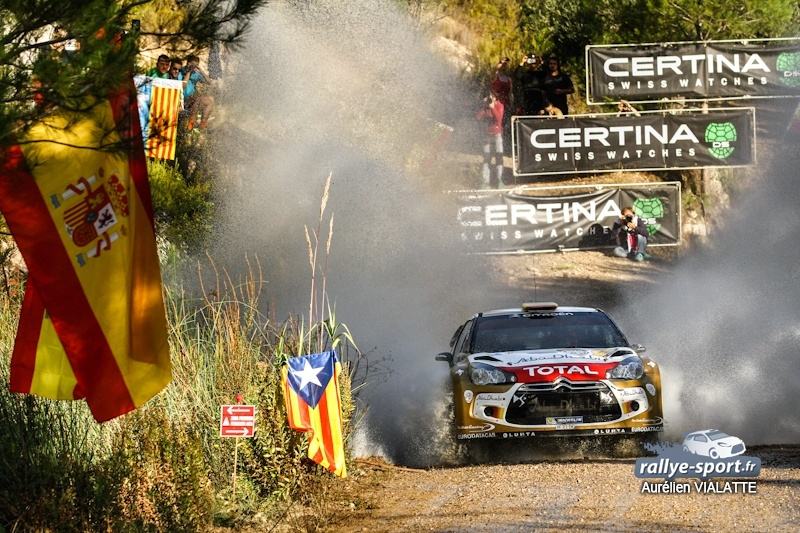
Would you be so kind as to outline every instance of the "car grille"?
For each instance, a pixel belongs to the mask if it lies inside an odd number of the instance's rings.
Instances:
[[[508,423],[520,425],[545,425],[547,417],[582,416],[584,423],[610,422],[622,416],[620,407],[607,385],[599,382],[571,382],[566,379],[554,383],[534,384],[525,384],[519,387],[507,408],[506,419]]]
[[[743,453],[744,451],[744,445],[742,444],[737,444],[732,447],[732,454],[736,454]]]

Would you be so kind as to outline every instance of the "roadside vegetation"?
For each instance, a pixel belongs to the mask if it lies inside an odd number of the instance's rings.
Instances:
[[[285,519],[290,506],[308,511],[291,515],[293,529],[315,529],[326,520],[329,506],[326,496],[332,477],[307,459],[307,436],[288,428],[279,371],[287,357],[335,348],[343,364],[341,388],[346,443],[351,438],[355,405],[353,378],[363,360],[346,326],[340,323],[326,296],[326,258],[330,251],[333,225],[325,216],[329,179],[316,228],[309,231],[307,243],[299,236],[297,246],[308,246],[312,288],[308,317],[292,316],[281,322],[261,312],[260,295],[265,279],[257,258],[243,258],[245,275],[236,281],[209,260],[197,261],[202,245],[208,241],[215,206],[210,182],[187,182],[174,165],[152,162],[149,167],[158,229],[173,374],[172,383],[152,401],[131,414],[101,425],[94,421],[84,402],[59,402],[11,393],[0,386],[0,450],[0,529],[79,531],[95,530],[198,531],[215,527],[270,526]],[[10,358],[26,278],[5,253],[2,265],[4,286],[0,293],[0,381],[8,383]],[[220,405],[235,403],[238,396],[257,406],[256,436],[239,442],[236,491],[233,487],[235,439],[219,438]],[[5,236],[10,251],[14,244]]]

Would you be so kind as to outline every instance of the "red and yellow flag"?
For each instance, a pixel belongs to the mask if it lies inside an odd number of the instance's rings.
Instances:
[[[183,88],[182,81],[157,78],[152,78],[152,84],[149,111],[149,134],[147,142],[147,156],[153,158],[171,160],[175,159],[178,120],[182,102]]]
[[[338,382],[341,366],[334,352],[323,353],[290,358],[282,369],[282,381],[289,425],[293,429],[307,432],[309,440],[308,457],[337,476],[346,477],[345,451],[344,447],[341,403]]]
[[[93,107],[91,112],[80,114],[54,113],[32,127],[19,144],[0,151],[0,207],[30,272],[11,364],[11,390],[58,399],[85,398],[96,420],[105,421],[135,409],[163,389],[171,378],[165,313],[154,231],[152,207],[133,84]]]

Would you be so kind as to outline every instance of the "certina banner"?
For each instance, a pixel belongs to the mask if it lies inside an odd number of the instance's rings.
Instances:
[[[689,111],[673,114],[661,111],[643,113],[639,116],[628,114],[620,116],[616,114],[575,115],[560,119],[529,117],[513,117],[514,151],[514,174],[520,176],[608,171],[658,170],[687,168],[734,167],[752,165],[755,161],[755,117],[753,108],[724,109],[710,109],[708,113]]]
[[[635,103],[681,97],[690,100],[800,96],[800,39],[765,39],[742,42],[689,42],[641,45],[591,45],[587,47],[587,102],[595,104],[624,99]]]
[[[471,253],[508,253],[606,248],[616,246],[611,235],[611,230],[623,207],[629,206],[644,220],[648,230],[648,246],[678,245],[680,237],[680,184],[676,182],[649,184],[637,184],[618,186],[600,185],[597,191],[578,193],[572,191],[586,191],[585,187],[523,189],[508,191],[494,191],[488,190],[459,192],[459,207],[457,219],[461,227],[461,239]],[[560,194],[544,196],[549,192]]]

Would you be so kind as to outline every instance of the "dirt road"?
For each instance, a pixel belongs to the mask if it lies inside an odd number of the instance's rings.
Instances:
[[[751,450],[763,463],[756,494],[640,494],[641,481],[633,476],[634,459],[547,460],[516,464],[499,464],[413,471],[362,465],[362,472],[351,482],[360,495],[342,503],[341,518],[330,525],[330,531],[571,531],[583,530],[606,531],[798,531],[800,523],[800,448],[771,448]]]
[[[763,447],[747,451],[762,459],[763,465],[755,494],[641,494],[642,481],[633,475],[635,458],[621,459],[616,451],[556,443],[532,453],[528,450],[539,445],[529,441],[513,451],[505,447],[488,453],[489,464],[421,469],[398,468],[375,460],[362,461],[352,478],[338,488],[336,520],[328,525],[330,531],[558,531],[585,530],[608,531],[795,531],[800,529],[800,447]],[[492,277],[500,290],[498,301],[513,301],[513,294],[530,299],[535,292],[539,300],[554,300],[563,304],[591,305],[622,312],[625,301],[647,293],[647,289],[668,279],[676,264],[669,252],[661,251],[655,261],[638,265],[597,252],[497,258]]]

